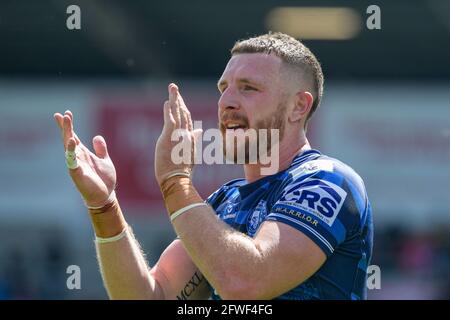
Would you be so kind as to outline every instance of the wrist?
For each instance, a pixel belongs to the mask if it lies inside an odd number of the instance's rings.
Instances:
[[[109,195],[107,199],[102,201],[89,203],[88,202],[84,200],[84,202],[86,206],[89,210],[97,210],[102,209],[110,204],[115,200],[117,199],[116,194],[114,189]]]
[[[164,202],[170,216],[171,215],[178,210],[194,203],[202,203],[203,200],[198,193],[194,187],[190,178],[179,176],[174,176],[166,181],[161,187],[161,191],[163,195]]]
[[[113,237],[121,233],[127,226],[125,219],[122,213],[117,199],[114,199],[113,201],[98,209],[89,209],[89,213],[94,230],[97,237],[102,238],[106,238]]]
[[[96,243],[98,244],[102,244],[116,242],[127,236],[128,227],[125,227],[122,232],[114,236],[106,238],[102,238],[96,235],[95,238]]]
[[[157,179],[159,185],[161,190],[162,190],[166,187],[165,186],[172,178],[179,177],[191,178],[191,173],[183,170],[174,170],[176,171],[172,171],[162,176],[164,177]]]
[[[193,188],[192,181],[188,176],[179,175],[175,175],[165,179],[161,184],[160,187],[163,197],[164,201],[165,200],[175,194],[181,195],[186,189]]]

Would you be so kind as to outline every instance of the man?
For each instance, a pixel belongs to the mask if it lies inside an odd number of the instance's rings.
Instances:
[[[55,114],[55,118],[62,131],[69,173],[87,205],[96,235],[96,247],[103,280],[110,298],[117,299],[273,299],[365,299],[366,270],[372,254],[372,218],[370,206],[362,179],[348,166],[311,148],[306,136],[307,122],[319,105],[323,88],[323,77],[320,65],[313,54],[299,41],[280,33],[272,33],[238,42],[231,51],[232,55],[217,85],[221,94],[218,104],[219,126],[223,133],[230,130],[279,129],[279,141],[270,141],[269,149],[278,144],[278,171],[270,175],[261,175],[264,165],[259,163],[244,163],[245,177],[225,184],[204,202],[196,191],[191,179],[192,164],[173,164],[170,151],[174,146],[171,136],[174,130],[185,130],[190,144],[198,133],[193,131],[191,116],[175,84],[169,84],[169,99],[164,105],[164,127],[155,149],[155,173],[177,237],[162,254],[157,264],[149,268],[136,240],[126,222],[114,193],[116,174],[103,137],[98,136],[93,139],[94,155],[83,145],[73,131],[73,117],[71,113]],[[234,148],[246,148],[245,144]]]

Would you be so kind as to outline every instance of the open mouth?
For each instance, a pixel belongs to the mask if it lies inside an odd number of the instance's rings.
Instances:
[[[247,126],[237,123],[230,122],[225,125],[225,129],[230,130],[236,130],[240,129],[245,130],[247,129]]]

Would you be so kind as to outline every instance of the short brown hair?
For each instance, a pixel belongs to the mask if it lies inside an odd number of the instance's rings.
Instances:
[[[280,58],[284,63],[301,69],[308,82],[310,82],[314,99],[313,104],[305,122],[305,128],[308,121],[319,106],[322,96],[324,79],[322,70],[319,62],[312,52],[302,43],[289,35],[278,32],[269,32],[269,33],[243,40],[237,41],[231,50],[231,55],[243,53],[265,53],[269,54],[273,53]]]

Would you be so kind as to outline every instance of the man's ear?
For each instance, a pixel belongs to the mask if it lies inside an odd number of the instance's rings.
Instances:
[[[312,107],[314,99],[312,94],[310,92],[306,91],[301,91],[296,93],[294,104],[294,107],[290,113],[288,117],[289,121],[294,122],[300,121],[302,119],[306,119],[306,118]]]

